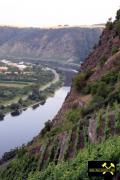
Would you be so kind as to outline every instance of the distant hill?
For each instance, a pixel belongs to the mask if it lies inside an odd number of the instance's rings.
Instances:
[[[94,27],[62,27],[45,29],[37,28],[20,28],[10,27],[4,26],[6,27],[0,27],[0,58],[27,58],[42,60],[62,61],[75,62],[79,63],[79,62],[84,60],[88,55],[91,51],[94,45],[98,43],[99,37],[101,34],[103,27]]]

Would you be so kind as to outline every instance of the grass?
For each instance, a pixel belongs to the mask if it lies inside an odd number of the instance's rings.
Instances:
[[[19,88],[23,88],[30,85],[33,85],[34,83],[29,84],[15,83],[8,83],[4,82],[6,83],[0,82],[0,87],[10,87]]]
[[[23,99],[25,107],[27,108],[28,107],[32,107],[32,105],[34,105],[36,103],[40,103],[40,100],[36,101],[35,100],[31,100],[27,98],[28,96],[31,92],[30,89],[27,94],[23,95],[20,95],[20,94],[16,96],[10,100],[9,99],[3,100],[1,98],[0,103],[1,104],[6,106],[4,110],[1,111],[5,114],[6,114],[10,112],[11,112],[11,110],[8,105],[12,104],[13,103],[17,103],[20,98]],[[47,100],[47,97],[52,96],[53,96],[53,95],[55,91],[56,90],[62,85],[63,81],[62,77],[61,79],[60,77],[59,81],[54,84],[51,84],[51,86],[49,88],[45,89],[43,93]]]
[[[6,105],[18,102],[19,99],[25,97],[21,95],[17,95],[19,96],[15,96],[13,99],[9,100],[0,100],[0,104],[5,105]],[[26,95],[25,94],[25,96],[26,96]]]
[[[35,82],[23,81],[13,81],[7,80],[9,81],[4,80],[0,80],[0,84],[1,83],[5,84],[3,83],[7,84],[5,83],[14,84],[22,84],[26,85],[26,84],[30,85],[34,83]]]

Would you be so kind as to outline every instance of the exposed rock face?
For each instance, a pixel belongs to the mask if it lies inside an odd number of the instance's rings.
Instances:
[[[81,69],[82,70],[92,69],[96,68],[102,58],[105,57],[107,59],[112,56],[112,49],[115,47],[119,47],[120,45],[120,40],[118,36],[116,36],[116,33],[114,29],[113,30],[109,30],[105,29],[102,34],[100,38],[99,44],[88,57],[85,61],[86,62],[82,64]]]
[[[118,52],[114,55],[111,55],[110,58],[109,57],[107,61],[102,68],[100,66],[96,68],[96,70],[91,77],[91,78],[89,79],[94,81],[100,79],[101,77],[102,76],[108,72],[112,69],[116,68],[117,67],[119,63],[118,64],[120,57],[120,51]]]
[[[73,27],[53,29],[28,28],[21,28],[4,27],[0,27],[0,57],[7,57],[22,58],[26,57],[27,58],[33,58],[31,59],[37,58],[41,60],[52,60],[72,62],[78,62],[78,63],[86,58],[92,49],[95,44],[98,43],[99,36],[101,35],[102,29],[103,28],[85,28]]]
[[[54,143],[52,143],[53,147],[56,140],[57,142],[57,148],[56,150],[54,146],[55,153],[54,151],[54,156],[52,155],[53,159],[57,159],[57,161],[70,159],[71,158],[75,156],[77,151],[78,151],[84,147],[86,142],[94,143],[98,143],[103,139],[105,138],[106,128],[106,115],[109,122],[108,124],[109,132],[112,135],[116,134],[114,133],[120,134],[120,128],[115,129],[115,115],[114,113],[110,113],[109,115],[102,114],[100,118],[100,120],[99,129],[97,126],[97,116],[93,115],[93,117],[89,116],[89,114],[83,118],[85,119],[80,119],[77,123],[77,125],[72,128],[69,132],[63,131],[62,131],[55,136],[54,137]],[[101,76],[108,72],[112,69],[116,69],[120,59],[120,53],[119,49],[115,54],[112,54],[112,48],[115,47],[119,47],[120,45],[120,39],[116,34],[114,30],[104,30],[99,43],[95,50],[91,54],[83,64],[81,70],[82,71],[91,69],[95,69],[94,70],[93,74],[89,77],[88,82],[94,81],[98,80]],[[85,95],[81,95],[80,91],[79,93],[72,87],[70,92],[66,98],[61,109],[60,109],[58,113],[55,117],[52,122],[52,129],[62,127],[62,125],[66,121],[65,116],[67,111],[71,109],[81,108],[85,106],[87,102],[91,99],[91,95],[83,96]],[[99,66],[100,61],[103,56],[107,57],[106,58],[106,62],[101,66]]]
[[[91,119],[89,122],[88,134],[91,142],[94,143],[96,142],[96,137],[97,139],[96,134],[96,120],[95,119]]]

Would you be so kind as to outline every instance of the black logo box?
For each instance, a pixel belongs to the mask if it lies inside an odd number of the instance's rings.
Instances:
[[[116,162],[114,161],[88,161],[88,176],[90,177],[94,176],[98,176],[107,177],[108,179],[108,176],[110,180],[111,178],[112,177],[116,175]],[[97,170],[96,169],[99,171],[100,170],[101,171],[101,169],[103,169],[107,171],[107,170],[110,171],[108,169],[106,169],[109,168],[111,165],[112,162],[115,166],[115,168],[113,168],[114,172],[113,176],[110,172],[106,172],[104,175],[103,172],[97,172],[96,170],[96,172],[92,172],[93,169]],[[105,167],[102,167],[102,166],[105,162],[106,164],[107,168]]]

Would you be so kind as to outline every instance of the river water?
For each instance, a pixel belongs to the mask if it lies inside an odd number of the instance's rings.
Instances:
[[[2,156],[4,152],[10,151],[9,150],[27,143],[33,139],[40,131],[44,126],[44,124],[48,119],[52,120],[53,118],[57,113],[61,107],[65,99],[65,98],[70,90],[70,87],[61,87],[60,89],[56,91],[53,97],[49,97],[44,105],[40,105],[37,109],[28,108],[25,112],[24,110],[21,115],[17,116],[14,117],[9,114],[6,116],[5,117],[3,121],[0,121],[0,156]]]

